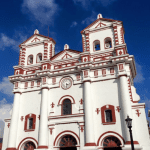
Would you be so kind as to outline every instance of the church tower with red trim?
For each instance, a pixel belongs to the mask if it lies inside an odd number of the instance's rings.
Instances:
[[[35,30],[33,35],[21,44],[19,45],[20,49],[19,64],[14,67],[14,75],[9,76],[9,81],[15,85],[13,90],[14,96],[13,110],[11,118],[5,119],[5,126],[2,150],[31,150],[35,149],[52,150],[96,150],[100,149],[104,150],[108,149],[127,150],[131,150],[131,141],[129,131],[125,121],[128,115],[132,120],[132,131],[134,147],[137,150],[150,150],[150,142],[146,118],[145,111],[145,103],[139,103],[140,99],[133,84],[133,80],[136,75],[136,69],[133,55],[129,55],[124,38],[124,30],[122,21],[103,18],[101,14],[98,14],[97,19],[83,30],[81,31],[82,39],[83,52],[70,49],[68,44],[64,44],[64,50],[55,55],[55,42],[53,38],[47,37],[40,34],[38,30]]]

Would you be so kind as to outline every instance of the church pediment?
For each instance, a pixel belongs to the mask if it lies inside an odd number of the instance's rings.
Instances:
[[[51,60],[54,60],[52,61],[57,60],[63,60],[71,58],[77,56],[80,52],[75,50],[67,49],[69,50],[65,50],[60,52],[54,56]]]
[[[33,32],[35,33],[29,38],[18,46],[21,46],[21,44],[25,44],[26,45],[38,42],[41,42],[47,40],[53,41],[55,44],[55,42],[52,38],[39,34],[39,31],[37,29]]]

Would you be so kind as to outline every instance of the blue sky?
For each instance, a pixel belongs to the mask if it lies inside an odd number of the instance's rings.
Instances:
[[[62,50],[65,44],[68,44],[71,49],[82,51],[82,41],[80,31],[90,24],[97,18],[97,14],[101,13],[104,18],[114,19],[123,21],[125,32],[125,40],[129,54],[134,55],[136,63],[137,71],[137,76],[134,84],[137,90],[137,92],[141,98],[141,102],[146,102],[146,114],[150,106],[150,75],[149,77],[150,69],[149,57],[150,55],[150,50],[147,43],[150,33],[150,27],[149,29],[150,21],[149,17],[150,13],[150,1],[146,0],[138,0],[134,1],[128,0],[10,0],[6,0],[0,2],[0,58],[1,62],[0,69],[1,70],[0,75],[0,137],[2,136],[3,120],[4,118],[8,118],[10,116],[9,111],[11,110],[13,101],[12,86],[8,81],[7,77],[14,74],[13,66],[18,65],[19,55],[19,49],[18,45],[28,38],[32,35],[35,29],[39,30],[40,34],[47,36],[48,34],[48,25],[50,30],[49,36],[53,38],[56,42],[56,53]]]

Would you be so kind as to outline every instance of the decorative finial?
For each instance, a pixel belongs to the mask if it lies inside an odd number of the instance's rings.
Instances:
[[[67,44],[64,45],[64,50],[65,50],[69,49],[69,45]]]
[[[39,34],[39,31],[36,29],[34,32],[34,34]]]
[[[103,14],[98,14],[97,17],[97,19],[103,18],[102,15]]]

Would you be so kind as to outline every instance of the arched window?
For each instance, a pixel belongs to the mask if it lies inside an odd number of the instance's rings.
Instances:
[[[37,55],[37,62],[43,61],[42,60],[42,54],[40,53],[38,54]]]
[[[100,42],[101,41],[98,40],[94,41],[93,45],[94,47],[94,51],[100,50]]]
[[[113,48],[112,47],[112,45],[111,38],[107,37],[109,38],[105,38],[104,43],[106,44],[104,45],[105,49]]]
[[[62,137],[59,144],[60,148],[60,150],[71,149],[72,150],[76,150],[77,141],[76,140],[72,135],[66,135]]]
[[[104,139],[103,144],[104,150],[108,148],[116,148],[118,150],[121,150],[121,148],[119,149],[119,148],[121,144],[120,140],[117,138],[113,136],[109,136]],[[118,149],[117,148],[118,146]]]
[[[26,63],[30,64],[33,64],[33,55],[29,55],[28,58],[28,62]]]
[[[67,115],[71,114],[71,101],[69,99],[65,99],[62,104],[62,115]]]
[[[108,122],[112,122],[112,111],[110,110],[105,110],[105,121]]]
[[[34,150],[36,148],[34,143],[32,142],[28,142],[24,144],[23,145],[21,149],[22,150]]]

